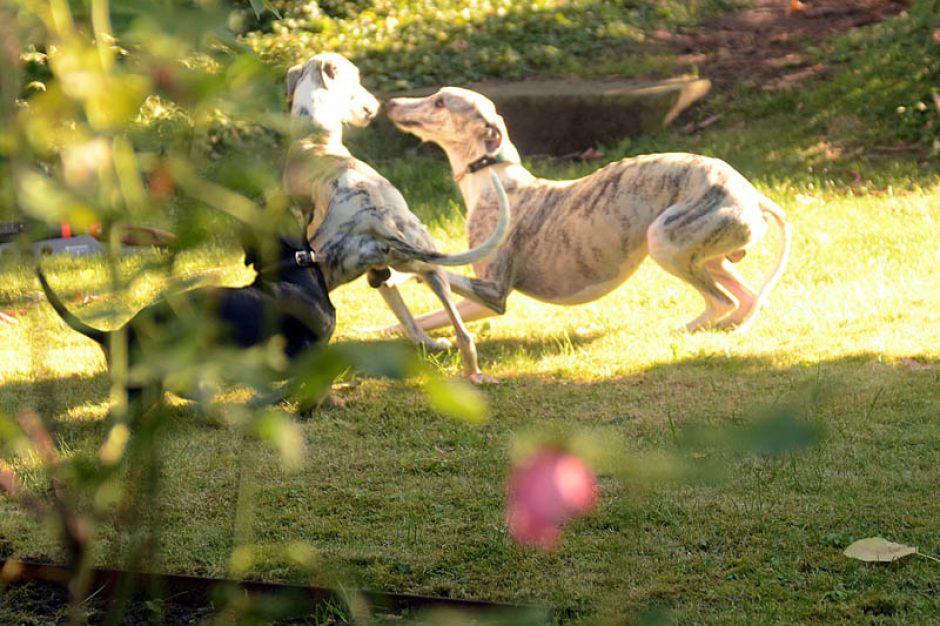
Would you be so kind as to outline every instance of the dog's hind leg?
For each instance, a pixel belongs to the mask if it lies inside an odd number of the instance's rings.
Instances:
[[[706,268],[719,284],[732,294],[738,302],[737,309],[720,321],[717,326],[724,329],[742,329],[753,317],[756,312],[758,301],[756,292],[750,287],[730,264],[726,258],[714,258],[705,263]]]
[[[482,373],[479,369],[475,344],[463,321],[453,301],[448,280],[446,275],[441,269],[435,269],[424,276],[425,280],[429,287],[441,301],[445,312],[454,328],[456,341],[461,353],[464,375],[467,379],[476,384],[497,382],[496,380]]]
[[[498,313],[472,300],[462,300],[454,306],[464,323],[498,315]],[[444,309],[419,316],[413,320],[419,329],[432,330],[441,328],[451,324],[451,320],[447,311]],[[405,330],[401,324],[381,329],[387,333],[397,333]]]
[[[463,276],[449,272],[445,272],[452,291],[466,298],[455,305],[464,323],[503,314],[505,310],[505,303],[508,293],[498,285],[492,282]],[[413,318],[413,322],[421,329],[426,331],[442,328],[451,324],[450,316],[444,309]],[[404,324],[384,327],[381,332],[388,333],[400,333],[404,331],[411,337]]]
[[[510,290],[509,285],[505,281],[497,282],[468,277],[447,272],[447,276],[452,290],[460,295],[481,305],[491,311],[493,315],[500,315],[505,313],[507,300]]]
[[[687,249],[677,249],[656,236],[651,228],[648,238],[650,255],[663,269],[687,282],[697,290],[705,301],[706,307],[704,312],[686,325],[686,329],[691,332],[717,327],[719,321],[737,309],[739,304],[738,300],[726,287],[719,283],[706,267],[708,260],[702,259],[695,253]]]
[[[725,324],[724,320],[743,307],[742,316],[747,316],[755,306],[755,293],[741,279],[725,260],[728,255],[743,250],[767,229],[758,207],[743,203],[731,196],[727,189],[716,185],[695,199],[672,205],[651,224],[647,231],[647,242],[650,257],[665,269],[689,283],[701,294],[706,304],[705,311],[685,327],[691,332],[711,328],[728,328],[734,326],[737,320]]]
[[[378,290],[401,324],[396,329],[403,330],[409,339],[415,343],[422,346],[431,351],[439,351],[446,350],[451,347],[449,342],[443,339],[439,340],[430,337],[417,322],[407,307],[396,287],[380,284]]]
[[[713,278],[704,265],[691,261],[683,270],[671,272],[688,282],[697,289],[705,301],[706,307],[704,312],[686,325],[686,329],[691,332],[721,327],[721,321],[727,316],[738,308],[739,304],[735,297]]]

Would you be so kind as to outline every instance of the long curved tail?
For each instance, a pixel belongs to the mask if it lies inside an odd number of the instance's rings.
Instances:
[[[792,236],[790,224],[786,220],[786,216],[781,208],[765,196],[760,202],[760,206],[763,213],[771,217],[779,227],[781,239],[775,265],[769,276],[759,290],[756,298],[755,313],[760,307],[766,297],[779,280],[786,266],[790,252]]]
[[[507,236],[511,217],[508,198],[504,188],[499,178],[494,172],[490,171],[491,180],[497,195],[497,199],[499,210],[498,221],[492,234],[480,245],[461,253],[453,254],[447,254],[419,249],[401,240],[390,240],[389,244],[403,254],[419,260],[445,266],[456,266],[474,263],[487,257],[503,244]]]
[[[107,341],[109,333],[89,326],[70,311],[65,306],[50,286],[42,269],[37,267],[36,273],[45,294],[50,304],[63,321],[74,330],[95,341],[107,352]]]

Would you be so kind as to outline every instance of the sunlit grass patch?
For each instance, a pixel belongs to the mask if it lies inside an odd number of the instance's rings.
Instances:
[[[286,469],[282,456],[238,427],[248,391],[228,389],[215,413],[170,395],[168,426],[160,441],[159,526],[159,549],[149,567],[174,572],[294,581],[309,573],[283,555],[301,544],[323,582],[420,593],[551,604],[566,622],[635,614],[665,606],[683,623],[861,623],[878,615],[900,623],[931,623],[937,613],[934,568],[918,561],[885,568],[847,563],[840,551],[854,539],[879,534],[937,553],[936,494],[940,432],[940,289],[935,285],[940,252],[938,183],[934,166],[910,160],[849,159],[786,116],[736,122],[700,136],[669,134],[605,148],[608,160],[647,151],[690,150],[724,157],[784,208],[795,232],[791,264],[753,325],[745,333],[676,332],[703,307],[695,291],[648,260],[624,285],[594,302],[575,307],[551,306],[515,293],[504,316],[472,323],[483,369],[503,382],[482,390],[491,411],[487,423],[469,423],[436,414],[415,379],[397,382],[345,371],[340,396],[347,404],[305,417],[286,404],[303,463]],[[99,347],[63,326],[42,298],[30,264],[6,257],[0,261],[0,301],[19,323],[0,326],[0,412],[10,416],[29,406],[47,419],[62,453],[95,458],[114,423],[109,414],[111,385]],[[50,280],[77,315],[110,329],[164,292],[201,284],[242,285],[252,280],[231,231],[219,227],[208,244],[180,255],[170,267],[159,254],[123,257],[114,276],[102,259],[43,258]],[[567,441],[594,464],[600,480],[598,511],[570,526],[558,551],[545,554],[513,546],[504,527],[505,482],[514,453],[553,437]],[[464,249],[462,209],[445,163],[423,155],[378,163],[429,227],[444,251]],[[708,440],[708,434],[747,426],[770,407],[786,407],[821,432],[815,446],[799,453],[735,455]],[[332,293],[337,309],[336,345],[386,348],[390,339],[362,330],[395,322],[378,293],[359,280]],[[0,497],[0,539],[13,556],[62,560],[53,530],[35,523],[9,500]],[[94,555],[97,564],[119,565],[128,537],[105,516]],[[778,234],[773,230],[738,266],[753,284],[762,281],[773,260]],[[412,282],[401,288],[415,314],[436,309],[440,304],[425,286]],[[598,165],[534,162],[531,169],[545,176],[574,177]],[[459,373],[459,355],[453,350],[421,357],[448,378]],[[49,489],[34,457],[21,453],[17,466],[38,493]],[[96,505],[108,513],[122,495],[117,487]],[[627,465],[645,479],[623,477]]]
[[[671,59],[667,53],[640,53],[640,45],[658,28],[695,25],[720,12],[746,3],[736,0],[702,0],[692,3],[674,1],[609,3],[592,0],[536,0],[522,4],[503,0],[460,2],[441,0],[429,5],[412,1],[280,3],[285,18],[260,25],[248,22],[244,40],[265,58],[284,64],[295,63],[311,53],[327,50],[340,52],[356,60],[368,85],[386,91],[443,83],[461,84],[487,77],[518,80],[536,74],[555,76],[586,75],[603,78],[612,74],[633,75],[668,71]]]
[[[89,402],[79,405],[71,407],[64,413],[62,419],[70,421],[79,421],[98,422],[107,418],[109,406],[109,402],[106,401],[102,402]]]
[[[876,587],[903,599],[902,613],[910,623],[924,621],[934,608],[924,593],[931,575],[927,565],[906,562],[903,576],[843,564],[839,551],[853,539],[880,533],[929,549],[936,545],[931,505],[937,476],[937,373],[940,369],[940,293],[934,281],[939,249],[937,187],[925,178],[902,191],[876,195],[796,181],[778,184],[759,181],[761,190],[784,207],[795,231],[790,265],[754,324],[745,333],[675,332],[703,306],[697,293],[647,260],[625,284],[597,301],[576,307],[557,307],[514,294],[504,316],[472,323],[483,369],[503,382],[483,391],[492,411],[488,424],[471,425],[436,415],[414,381],[402,383],[344,374],[343,407],[298,420],[306,456],[299,472],[285,472],[276,453],[233,427],[237,414],[204,415],[187,402],[171,400],[172,429],[163,446],[161,569],[219,576],[231,573],[230,554],[240,546],[308,544],[336,581],[395,590],[548,603],[579,612],[628,614],[664,602],[682,617],[696,622],[850,620],[865,614],[865,589]],[[3,326],[0,410],[10,414],[29,405],[49,416],[69,449],[95,455],[108,429],[109,384],[99,348],[62,325],[41,298],[29,266],[5,266],[4,299],[26,309],[17,326]],[[513,447],[552,432],[597,446],[601,496],[597,513],[572,524],[558,553],[543,555],[515,548],[504,533],[504,486]],[[688,428],[747,424],[759,410],[778,403],[796,406],[825,432],[816,449],[776,461],[752,455],[735,461],[717,449],[695,449],[693,460],[722,471],[691,485],[622,482],[601,460],[666,458]],[[128,289],[113,293],[107,267],[93,260],[51,259],[43,263],[76,312],[112,326],[181,279],[236,286],[252,279],[233,243],[197,250],[177,260],[170,275],[144,272]],[[378,293],[359,280],[332,293],[338,314],[337,344],[381,345],[388,340],[360,330],[395,322]],[[453,190],[415,180],[409,190],[443,250],[465,247]],[[0,530],[18,554],[58,558],[49,535],[4,502]],[[738,266],[752,282],[760,282],[772,263],[777,235],[772,231]],[[291,580],[300,570],[272,554],[243,563],[252,576]],[[415,314],[436,309],[439,303],[424,285],[409,281],[401,290]],[[424,357],[445,376],[458,376],[459,356],[455,350]],[[121,537],[104,527],[96,558],[108,564],[122,545]],[[249,396],[233,389],[223,399],[236,409]],[[722,601],[731,595],[750,599],[747,612]],[[127,277],[141,262],[131,256],[119,265]],[[250,521],[233,536],[235,513]],[[436,165],[418,176],[447,176]]]

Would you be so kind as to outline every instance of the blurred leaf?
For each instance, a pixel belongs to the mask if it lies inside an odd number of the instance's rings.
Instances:
[[[279,452],[284,468],[289,471],[296,471],[302,467],[304,458],[304,437],[297,423],[283,412],[271,409],[261,412],[256,418],[254,427],[260,439],[272,445]]]
[[[421,373],[426,367],[420,359],[412,347],[402,342],[395,342],[377,346],[372,344],[346,345],[336,346],[336,351],[350,365],[367,376],[391,378],[401,380]]]
[[[23,438],[23,431],[19,424],[2,412],[0,412],[0,443],[16,442]]]
[[[104,131],[113,131],[118,130],[130,123],[137,117],[140,107],[150,90],[149,82],[143,77],[131,75],[120,77],[109,76],[101,80],[94,93],[85,99],[85,105],[90,125],[94,128]]]
[[[795,452],[811,446],[819,440],[822,434],[821,427],[805,419],[794,409],[784,406],[778,406],[759,414],[746,424],[715,428],[698,425],[689,426],[676,433],[675,437],[678,447],[688,455],[702,459],[724,452],[732,452],[738,454],[756,454],[764,456],[773,457]]]
[[[918,552],[918,548],[891,542],[879,537],[860,539],[853,543],[844,550],[843,554],[847,557],[867,562],[892,562]]]
[[[261,14],[264,12],[266,3],[265,0],[250,0],[250,3],[255,13],[256,17],[260,18]]]
[[[320,556],[317,550],[307,542],[298,540],[287,543],[283,548],[285,561],[294,564],[307,571],[312,572],[318,565],[320,560]]]
[[[89,225],[102,221],[97,209],[77,196],[72,194],[53,180],[36,172],[24,170],[18,173],[17,184],[17,193],[20,207],[29,215],[42,221],[55,223],[68,222],[79,228],[85,228]]]
[[[342,356],[330,345],[329,348],[310,350],[292,367],[293,379],[290,384],[289,397],[298,403],[298,409],[301,413],[305,413],[317,407],[323,400],[329,391],[333,380],[349,367],[349,361]]]
[[[251,546],[238,546],[233,549],[229,559],[228,569],[231,576],[238,578],[245,576],[251,568],[254,562],[254,548]]]
[[[269,10],[279,19],[282,17],[275,7],[271,4],[269,0],[249,0],[257,18],[261,17],[265,10]]]
[[[432,378],[424,386],[429,404],[433,410],[444,415],[464,421],[477,424],[486,422],[488,417],[486,402],[479,391],[463,381],[449,380],[438,378]]]
[[[122,423],[118,423],[111,428],[105,442],[101,447],[99,451],[99,457],[103,463],[109,465],[117,463],[123,456],[130,437],[130,432],[126,424]]]
[[[800,418],[795,411],[786,407],[778,407],[744,427],[733,436],[735,447],[745,453],[754,453],[766,456],[778,456],[804,449],[814,444],[821,437],[820,428]]]

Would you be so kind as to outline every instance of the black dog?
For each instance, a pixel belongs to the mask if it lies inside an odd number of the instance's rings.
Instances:
[[[166,356],[182,345],[199,351],[215,345],[240,348],[254,347],[279,334],[285,339],[284,353],[292,363],[311,347],[329,342],[335,327],[335,308],[330,300],[325,280],[312,250],[294,244],[282,237],[278,242],[279,250],[271,263],[262,263],[259,249],[246,246],[245,264],[254,266],[258,276],[251,285],[238,288],[214,287],[197,288],[170,298],[165,298],[139,311],[124,327],[127,338],[129,373],[128,394],[129,416],[140,415],[162,397],[164,373],[172,373],[172,358],[164,359],[169,366],[160,366],[161,349]],[[110,337],[115,331],[103,331],[89,326],[67,309],[49,285],[42,270],[37,268],[36,272],[46,296],[58,315],[73,329],[100,344],[110,364]],[[133,368],[148,361],[157,365]]]

